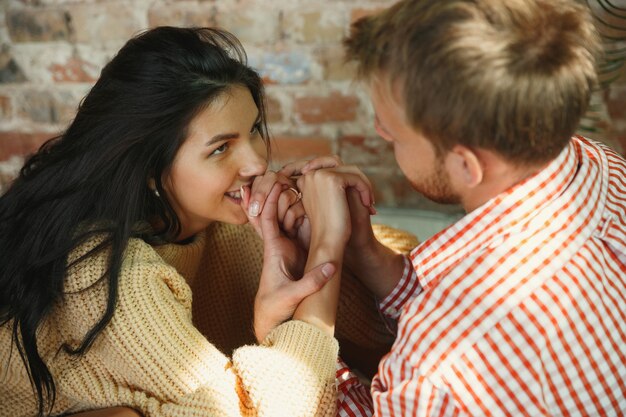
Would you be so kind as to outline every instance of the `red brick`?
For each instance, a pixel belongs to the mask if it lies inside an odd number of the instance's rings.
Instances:
[[[18,117],[38,123],[55,124],[65,124],[72,120],[75,115],[77,104],[79,100],[71,91],[59,91],[55,92],[48,90],[25,90],[21,92],[21,97],[16,99],[16,111]]]
[[[339,155],[344,163],[357,165],[363,169],[374,167],[380,167],[384,169],[392,168],[397,166],[393,152],[393,148],[390,144],[379,137],[367,137],[355,135],[341,137],[338,141],[339,149]]]
[[[267,120],[270,124],[273,123],[277,123],[283,120],[283,114],[281,104],[278,100],[272,97],[268,96],[266,100],[266,108],[265,108],[267,116]]]
[[[143,9],[144,17],[141,18],[139,5],[133,5],[132,2],[118,2],[85,4],[84,2],[72,5],[70,10],[74,40],[80,43],[90,43],[94,44],[112,41],[120,45],[143,29],[145,25],[144,21],[146,11]]]
[[[93,72],[97,70],[96,66],[78,58],[70,58],[64,65],[58,64],[54,64],[49,67],[50,72],[52,73],[53,80],[59,82],[92,82],[96,80],[96,77],[91,76],[88,71]]]
[[[356,66],[355,62],[345,62],[345,54],[342,46],[338,45],[325,45],[317,48],[314,52],[314,56],[324,70],[323,77],[325,80],[334,81],[351,81],[355,79],[356,73]]]
[[[7,132],[0,132],[0,161],[6,160],[13,156],[24,156],[34,152],[47,140],[55,136],[53,133],[46,133],[42,132],[32,133],[16,132],[11,131]]]
[[[339,43],[345,35],[345,23],[339,18],[337,18],[337,13],[325,13],[321,10],[315,11],[287,13],[284,20],[284,35],[297,42],[310,43]]]
[[[12,107],[11,98],[7,96],[0,96],[0,116],[5,120],[10,118],[12,114]]]
[[[18,83],[26,81],[26,77],[22,69],[15,60],[10,47],[7,45],[3,45],[0,49],[0,84]]]
[[[277,41],[280,35],[279,26],[279,14],[276,9],[264,4],[264,2],[257,2],[256,5],[251,4],[236,10],[231,10],[226,7],[218,8],[216,19],[217,25],[233,33],[244,45],[251,44],[261,44],[270,45]]]
[[[65,40],[71,40],[72,32],[70,25],[70,21],[69,14],[63,10],[49,10],[22,9],[7,11],[6,16],[7,27],[11,38],[14,42],[35,42]]]
[[[17,177],[19,170],[23,164],[23,158],[16,157],[6,161],[0,161],[0,195],[6,190],[13,180]]]
[[[293,136],[275,136],[272,142],[272,163],[281,166],[285,164],[296,160],[312,158],[318,156],[327,155],[332,153],[332,144],[329,139],[323,137],[307,136],[303,137]]]
[[[196,4],[191,7],[178,4],[165,3],[156,5],[150,8],[148,15],[149,27],[168,25],[190,27],[194,26],[201,27],[216,26],[216,16],[217,10],[214,5],[200,5]]]
[[[303,97],[295,99],[295,105],[294,110],[302,122],[312,124],[316,124],[330,122],[338,122],[351,121],[355,120],[359,102],[358,97],[342,95],[336,91],[326,96]]]

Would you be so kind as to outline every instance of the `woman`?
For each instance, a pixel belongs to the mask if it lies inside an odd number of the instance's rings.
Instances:
[[[323,260],[319,254],[304,260],[290,236],[297,237],[304,212],[286,178],[266,174],[268,146],[261,79],[245,65],[245,54],[232,35],[213,29],[184,29],[164,27],[151,30],[129,41],[103,70],[100,78],[81,104],[73,122],[62,136],[49,142],[30,158],[9,190],[0,199],[0,415],[23,416],[67,413],[118,406],[132,407],[144,415],[333,415],[335,411],[335,368],[338,346],[332,335],[334,312],[316,292],[335,276],[342,258],[340,250]],[[391,339],[380,329],[362,324],[376,319],[367,311],[362,315],[357,307],[370,301],[362,291],[350,291],[353,299],[338,306],[348,319],[337,327],[338,336],[378,349]],[[252,228],[239,226],[249,220],[241,207],[255,178],[261,178],[255,192],[268,196],[256,212],[255,226],[265,234],[264,253]],[[336,241],[348,239],[344,229]],[[331,321],[315,322],[321,316]]]

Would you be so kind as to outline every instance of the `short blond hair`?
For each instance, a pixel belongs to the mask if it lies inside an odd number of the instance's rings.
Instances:
[[[439,150],[447,150],[457,144],[494,150],[509,160],[521,164],[545,162],[555,157],[566,145],[587,108],[591,93],[597,82],[596,59],[600,45],[589,9],[573,0],[403,0],[377,15],[362,18],[353,24],[350,35],[344,42],[348,59],[357,61],[360,76],[367,79],[383,73],[390,82],[399,82],[407,119],[412,126],[430,139]]]

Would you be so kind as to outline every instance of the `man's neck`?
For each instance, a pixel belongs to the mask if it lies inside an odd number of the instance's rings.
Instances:
[[[545,168],[551,162],[528,166],[520,166],[514,165],[490,152],[480,157],[484,164],[484,170],[483,179],[480,184],[473,188],[464,190],[461,197],[461,204],[467,213],[471,212],[496,196],[508,190],[526,179],[535,175]]]

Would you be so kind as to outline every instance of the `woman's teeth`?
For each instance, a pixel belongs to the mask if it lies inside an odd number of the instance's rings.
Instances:
[[[224,193],[228,196],[235,199],[241,199],[241,193],[238,189],[237,191],[235,191]]]

